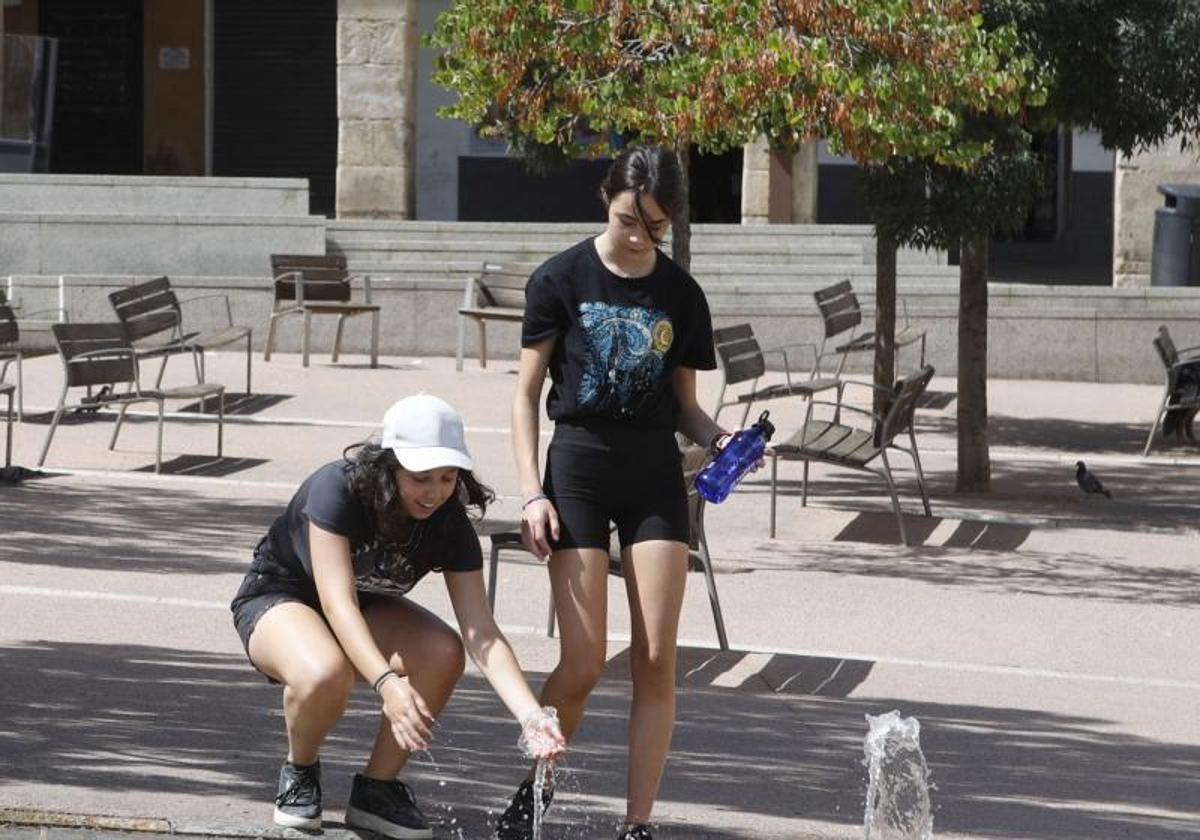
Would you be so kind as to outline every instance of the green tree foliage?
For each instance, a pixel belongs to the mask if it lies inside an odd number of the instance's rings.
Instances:
[[[711,2],[669,2],[665,0],[552,0],[520,4],[507,0],[457,0],[440,17],[427,44],[443,49],[433,80],[457,93],[460,99],[440,113],[475,125],[482,135],[508,138],[519,151],[533,144],[557,147],[572,155],[609,153],[606,137],[615,132],[678,147],[689,143],[717,152],[765,135],[776,148],[790,148],[808,137],[826,137],[833,149],[866,164],[902,155],[924,156],[947,165],[966,166],[988,151],[986,143],[964,142],[958,127],[963,111],[1012,114],[1020,108],[1031,65],[1013,54],[1016,36],[1013,28],[985,29],[975,3],[964,0],[715,0]]]

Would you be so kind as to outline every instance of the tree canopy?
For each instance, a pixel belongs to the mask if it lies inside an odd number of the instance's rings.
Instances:
[[[964,141],[959,125],[963,111],[1016,114],[1034,74],[1030,60],[1015,53],[1016,29],[1008,25],[986,30],[976,3],[960,0],[717,0],[710,2],[667,2],[663,0],[549,0],[530,4],[495,0],[456,0],[439,19],[427,44],[444,49],[433,79],[458,94],[460,100],[440,113],[475,125],[482,135],[507,138],[520,152],[534,145],[555,146],[571,154],[607,154],[613,132],[675,146],[690,143],[715,152],[765,136],[775,148],[789,148],[808,138],[825,137],[833,150],[865,163],[906,155],[926,157],[948,165],[966,166],[987,152],[987,142]]]

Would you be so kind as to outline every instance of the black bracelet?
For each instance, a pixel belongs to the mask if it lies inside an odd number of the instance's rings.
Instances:
[[[400,677],[394,670],[388,669],[379,676],[373,683],[373,689],[378,695],[381,685],[391,677]]]
[[[548,496],[543,493],[537,493],[526,499],[522,505],[522,511],[535,501],[544,500],[548,500]]]

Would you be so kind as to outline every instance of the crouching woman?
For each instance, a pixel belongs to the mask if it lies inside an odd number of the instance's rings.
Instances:
[[[433,723],[462,675],[465,649],[522,727],[522,739],[537,757],[557,759],[565,743],[555,718],[542,712],[487,605],[479,543],[466,510],[473,506],[481,515],[494,494],[475,478],[460,416],[452,407],[434,396],[418,395],[399,400],[385,413],[380,438],[348,449],[342,458],[325,465],[304,481],[258,545],[251,567],[232,603],[233,620],[252,664],[273,682],[281,684],[289,750],[280,774],[273,821],[282,826],[315,829],[322,823],[319,747],[345,711],[356,679],[372,685],[383,710],[366,766],[353,780],[346,823],[402,840],[433,837],[429,823],[417,806],[411,789],[397,778],[412,752],[426,748]],[[462,637],[432,613],[405,596],[430,571],[442,572]]]

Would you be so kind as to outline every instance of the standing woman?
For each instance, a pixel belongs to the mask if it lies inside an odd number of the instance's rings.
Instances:
[[[231,605],[235,624],[252,664],[273,682],[282,683],[289,752],[281,770],[273,820],[281,826],[320,829],[322,808],[318,753],[324,739],[344,713],[356,678],[371,684],[381,701],[382,714],[367,765],[354,777],[345,823],[404,840],[434,836],[409,787],[396,779],[412,751],[426,749],[432,723],[448,699],[464,669],[464,641],[437,616],[405,597],[420,578],[431,571],[442,572],[468,653],[522,727],[522,738],[536,757],[558,757],[565,743],[553,716],[544,714],[527,684],[510,647],[490,615],[482,578],[480,545],[465,508],[470,505],[482,513],[494,494],[474,477],[461,419],[452,407],[434,396],[418,395],[397,401],[385,414],[381,437],[346,451],[346,457],[326,464],[306,479],[256,548],[254,561]]]
[[[704,293],[694,279],[658,250],[682,198],[683,181],[675,154],[661,148],[641,147],[626,150],[613,163],[600,190],[609,217],[605,231],[558,254],[533,272],[528,284],[517,390],[513,406],[513,441],[523,501],[522,530],[526,548],[547,559],[560,631],[560,661],[543,688],[541,702],[556,706],[567,739],[574,733],[605,663],[610,521],[617,527],[632,624],[631,659],[633,690],[629,727],[628,801],[621,840],[649,840],[651,814],[668,752],[675,716],[676,641],[687,568],[689,532],[688,507],[675,431],[705,445],[716,445],[725,433],[696,403],[696,371],[716,368],[710,316]],[[526,780],[497,825],[498,840],[529,838],[534,793]],[[547,371],[552,379],[546,409],[555,426],[543,480],[538,463],[538,403]]]

